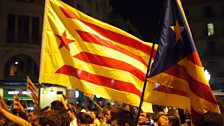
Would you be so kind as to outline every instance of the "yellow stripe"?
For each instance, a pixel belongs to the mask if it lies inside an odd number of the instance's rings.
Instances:
[[[214,112],[219,112],[217,108],[217,105],[207,101],[199,97],[192,92],[189,87],[187,82],[185,80],[178,78],[177,78],[174,76],[169,75],[169,74],[162,73],[158,75],[154,77],[153,77],[150,79],[151,83],[155,83],[156,82],[160,83],[161,82],[166,82],[163,84],[167,84],[172,83],[172,85],[169,85],[176,89],[180,90],[181,91],[187,92],[187,93],[191,99],[192,107],[197,111],[200,113],[204,113],[207,110],[216,111]]]
[[[82,70],[86,71],[90,73],[95,74],[97,70],[97,75],[105,76],[106,77],[113,78],[117,80],[119,80],[136,84],[137,88],[142,90],[142,86],[143,82],[133,75],[128,72],[120,70],[100,66],[86,63],[77,59],[75,59],[70,56],[68,56],[64,55],[64,59],[67,60],[72,60],[67,64],[67,62],[66,61],[62,61],[64,60],[62,59],[57,58],[60,56],[55,55],[55,57],[47,55],[45,57],[45,71],[47,72],[42,74],[53,74],[51,75],[52,77],[55,73],[57,69],[55,69],[55,67],[53,64],[49,64],[52,62],[59,65],[56,66],[62,66],[64,64],[69,65],[79,69]],[[46,75],[41,78],[43,78],[42,81],[43,82],[48,80],[46,76]],[[52,81],[56,81],[53,77]],[[61,76],[56,77],[59,79],[60,77]],[[58,67],[59,70],[60,67]],[[46,79],[44,79],[45,77]],[[52,60],[54,61],[51,61]],[[111,72],[108,72],[109,71]],[[137,85],[138,84],[140,85]]]
[[[53,26],[53,29],[50,29],[56,33],[61,34],[65,31],[62,28],[66,29],[68,37],[69,38],[73,38],[78,41],[80,41],[79,37],[76,32],[75,29],[89,32],[90,33],[94,34],[100,37],[106,39],[104,40],[108,40],[108,39],[102,36],[98,33],[87,26],[81,22],[77,20],[67,20],[67,19],[61,11],[56,5],[54,8],[55,10],[53,11],[57,11],[58,15],[57,14],[52,12],[52,18],[50,21],[51,26]],[[135,37],[124,31],[117,28],[113,29],[114,27],[104,23],[100,21],[99,22],[91,22],[96,25],[99,23],[100,25],[97,26],[102,27],[106,29],[108,28],[103,26],[100,24],[102,23],[109,27],[108,30],[119,33],[134,39],[141,42],[146,45],[151,46],[152,46],[152,43],[148,43],[144,42],[141,40]],[[145,62],[148,62],[148,56],[143,53],[145,52],[140,52],[139,49],[136,53],[136,49],[134,49],[125,45],[123,45],[114,41],[113,43],[129,50],[133,50],[133,54],[134,53],[138,55],[143,55],[143,60],[144,58]],[[72,9],[71,13],[76,13],[77,10],[73,9],[75,10]],[[55,16],[61,16],[56,19],[55,20]],[[155,49],[157,49],[158,45],[155,45]],[[89,20],[93,19],[91,18],[91,16]],[[62,33],[57,33],[60,31]],[[75,16],[79,16],[79,13],[78,15]],[[75,27],[70,27],[73,26]],[[119,31],[121,32],[116,32]],[[149,52],[150,54],[150,49]],[[95,20],[94,18],[93,20]],[[88,20],[87,21],[88,23]],[[58,29],[59,28],[61,29]]]
[[[105,87],[99,86],[83,80],[79,80],[73,77],[71,77],[63,75],[51,74],[53,75],[45,74],[44,73],[44,77],[46,77],[46,81],[43,77],[45,83],[53,83],[57,84],[57,83],[63,86],[75,88],[80,90],[81,91],[91,94],[98,95],[104,98],[114,100],[113,98],[116,97],[116,101],[118,101],[128,103],[135,106],[139,106],[139,103],[140,99],[137,95],[123,92],[121,91],[119,91]],[[54,78],[58,78],[57,80]]]
[[[186,68],[187,73],[193,78],[198,81],[204,84],[209,86],[208,81],[206,79],[204,71],[202,67],[198,66],[197,65],[193,63],[189,60],[185,58],[185,59],[178,62],[178,65],[180,65]]]
[[[83,21],[89,22],[93,24],[100,26],[98,27],[102,27],[104,28],[115,32],[121,34],[135,39],[139,41],[140,41],[144,42],[143,41],[132,35],[126,32],[125,32],[122,30],[111,25],[108,25],[108,24],[93,18],[79,11],[74,8],[69,6],[66,4],[62,2],[57,1],[59,2],[57,2],[51,1],[56,4],[60,4],[66,8],[67,8],[72,11],[70,11],[70,12],[77,16],[80,20],[85,20]]]
[[[69,45],[71,49],[70,52],[72,55],[76,55],[77,54],[81,52],[79,51],[84,51],[94,53],[99,55],[106,56],[112,58],[116,58],[117,55],[117,59],[127,62],[128,61],[135,66],[140,67],[138,68],[144,71],[144,72],[146,71],[146,67],[140,62],[130,57],[129,56],[117,51],[107,47],[94,44],[84,42],[78,37],[76,32],[73,33],[75,42],[70,44]],[[63,34],[64,30],[58,29],[56,30],[55,29],[53,33],[48,33],[50,39],[47,39],[51,41],[47,42],[52,44],[56,41],[58,42],[53,45],[49,45],[51,46],[48,48],[53,48],[51,47],[53,46],[57,49],[59,45],[60,41],[57,40],[59,39],[55,39],[55,33],[57,34],[57,30],[60,30],[62,32],[58,34],[60,35]],[[139,54],[139,53],[143,55],[143,58],[146,63],[148,62],[149,58],[149,56],[145,55],[143,52],[139,51],[135,51],[135,53]],[[70,36],[68,32],[67,35],[67,37],[70,39],[72,39],[71,34]],[[130,47],[126,49],[133,50],[137,50],[135,49],[131,49]],[[59,24],[58,22],[58,24],[54,22],[54,24],[58,26]],[[68,52],[68,50],[64,48],[62,49]],[[70,30],[73,31],[75,30]],[[110,42],[112,42],[111,40]],[[45,47],[47,48],[49,47]],[[105,51],[106,50],[108,51]],[[114,55],[111,55],[112,54]],[[133,64],[134,63],[136,64]]]
[[[159,81],[154,81],[154,79],[149,78],[148,83],[146,87],[146,91],[144,97],[144,101],[150,102],[154,104],[165,106],[170,106],[186,109],[190,109],[190,98],[187,97],[174,94],[170,94],[154,90],[152,90],[156,88],[156,87],[155,83]],[[162,79],[167,80],[162,77],[163,76],[158,76],[158,80]],[[182,88],[184,88],[183,86]]]

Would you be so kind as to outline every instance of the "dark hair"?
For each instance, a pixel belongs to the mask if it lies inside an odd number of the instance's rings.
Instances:
[[[82,124],[92,124],[94,120],[95,119],[91,118],[92,117],[88,114],[83,112],[79,112],[77,116],[77,120]]]
[[[61,110],[65,109],[63,103],[58,100],[54,100],[56,101],[51,102],[51,109],[54,110]]]
[[[62,123],[61,122],[60,115],[55,111],[50,111],[46,113],[45,114],[40,116],[36,121],[38,121],[38,123],[42,126],[47,126],[45,125],[54,126],[61,126]],[[35,121],[33,121],[32,125],[36,126],[35,125]]]
[[[164,116],[167,116],[169,120],[169,122],[171,125],[172,126],[180,126],[181,125],[180,120],[176,115],[172,114],[167,114]]]
[[[201,126],[223,126],[224,124],[222,116],[220,114],[212,112],[208,112],[204,114],[201,119]]]
[[[134,126],[135,122],[134,121],[134,117],[132,113],[128,111],[124,110],[119,111],[121,112],[115,113],[116,114],[112,115],[111,120],[112,121],[116,120],[119,125],[124,126],[125,124],[126,123],[130,125],[128,126]]]

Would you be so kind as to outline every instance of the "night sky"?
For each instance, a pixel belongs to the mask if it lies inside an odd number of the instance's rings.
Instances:
[[[158,36],[161,24],[162,21],[161,21],[164,9],[164,0],[120,0],[110,0],[110,3],[113,8],[115,12],[117,12],[121,13],[123,17],[129,19],[135,27],[137,27],[139,31],[143,38],[139,38],[146,41],[154,41],[158,38],[155,38]]]

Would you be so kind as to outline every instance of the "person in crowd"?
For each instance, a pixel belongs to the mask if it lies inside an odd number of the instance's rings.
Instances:
[[[54,100],[56,101],[51,102],[51,110],[60,110],[65,109],[63,103],[58,100]]]
[[[10,112],[2,108],[1,107],[0,105],[0,113],[6,117],[7,119],[11,121],[15,124],[22,126],[32,126],[28,121],[18,116],[17,116]]]
[[[110,124],[111,122],[111,117],[115,114],[121,111],[122,110],[121,107],[115,105],[111,105],[107,107],[102,110],[102,112],[107,124]]]
[[[71,119],[69,126],[78,126],[77,121],[77,116],[76,118],[77,114],[77,113],[75,109],[74,108],[70,108],[68,113]]]
[[[158,118],[157,122],[158,126],[170,126],[168,117],[164,114],[161,114]]]
[[[6,119],[3,114],[0,113],[0,126],[4,126],[3,125],[6,121]]]
[[[127,104],[124,104],[123,109],[124,110],[129,111],[130,113],[131,109],[131,106]]]
[[[67,105],[69,109],[74,108],[74,104],[72,103],[68,103]]]
[[[122,111],[113,114],[111,118],[111,126],[134,126],[135,124],[134,117],[132,113],[128,111],[124,110],[120,110]]]
[[[97,110],[94,110],[86,112],[91,116],[91,119],[92,117],[94,121],[92,122],[94,123],[90,125],[93,126],[101,126],[100,120],[98,119],[98,115]]]
[[[77,115],[77,120],[78,126],[90,126],[91,123],[92,125],[94,120],[93,117],[92,119],[90,115],[84,112],[79,112]]]
[[[33,111],[28,111],[28,122],[31,123],[32,123],[32,121],[37,119],[38,117],[39,114],[40,116],[40,111],[38,110],[31,110]]]
[[[165,114],[164,109],[164,107],[162,106],[153,105],[153,109],[154,113],[152,117],[152,119],[155,121],[153,122],[157,122],[160,115]]]
[[[141,111],[141,112],[138,119],[138,126],[154,126],[153,122],[150,120],[150,113],[145,112]]]
[[[180,120],[178,116],[174,114],[167,114],[164,116],[168,117],[169,122],[170,126],[181,126],[181,124]]]
[[[60,114],[63,114],[61,113],[59,114],[58,110],[54,110],[56,111],[49,111],[46,113],[40,115],[37,119],[32,122],[32,126],[62,126],[62,121],[60,117]]]
[[[201,119],[201,126],[224,126],[224,122],[222,116],[220,114],[212,112],[208,112],[206,113],[205,113]]]

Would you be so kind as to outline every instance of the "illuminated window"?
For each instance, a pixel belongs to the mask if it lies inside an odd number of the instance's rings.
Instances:
[[[39,71],[36,63],[31,57],[21,54],[23,55],[17,55],[10,58],[6,64],[5,71],[5,79],[8,80],[17,80],[22,81],[26,80],[27,75],[31,76],[33,79],[37,80]]]
[[[208,23],[207,26],[207,35],[209,36],[213,36],[214,34],[214,27],[213,23]]]

